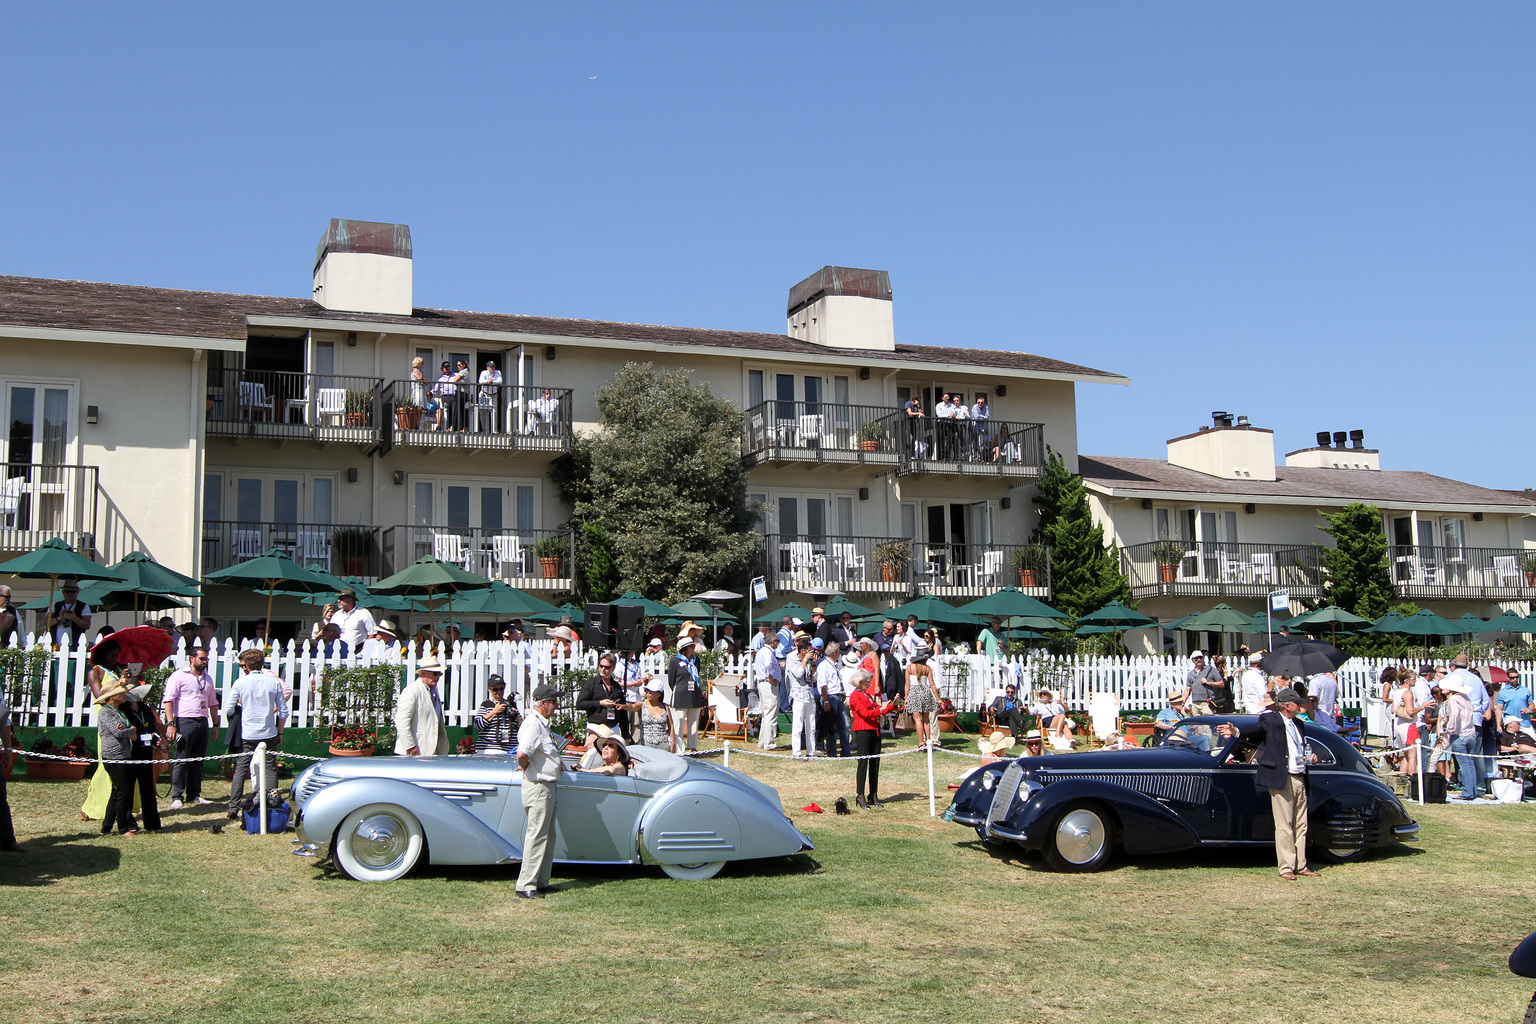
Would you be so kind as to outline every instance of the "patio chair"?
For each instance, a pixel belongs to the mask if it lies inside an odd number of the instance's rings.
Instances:
[[[238,383],[238,397],[239,407],[246,419],[254,422],[257,410],[264,411],[268,421],[272,421],[274,414],[274,400],[267,395],[265,386],[262,382],[244,381]]]
[[[724,673],[712,683],[709,702],[712,713],[712,721],[706,735],[719,740],[732,740],[744,742],[748,739],[749,721],[746,711],[746,702],[743,697],[744,677],[738,673]]]
[[[863,582],[866,578],[866,558],[859,553],[857,544],[853,543],[832,544],[832,556],[839,566],[840,576],[844,581],[852,577],[853,572],[857,571],[857,578]]]
[[[1523,573],[1519,570],[1516,556],[1512,555],[1492,557],[1492,573],[1496,581],[1496,585],[1503,586],[1513,585],[1520,586],[1523,580]]]
[[[1275,559],[1273,553],[1255,553],[1250,556],[1250,571],[1254,582],[1263,582],[1273,584],[1275,580]]]
[[[973,581],[975,586],[1002,586],[1003,551],[999,550],[984,550],[981,562],[973,566]]]
[[[293,413],[297,411],[300,417],[300,421],[307,425],[311,425],[311,389],[306,386],[303,396],[299,398],[290,398],[285,401],[285,417],[283,422],[290,422]]]
[[[253,559],[261,556],[264,550],[263,537],[263,532],[260,528],[252,529],[237,529],[231,531],[232,552],[234,561],[238,562]]]
[[[433,533],[433,547],[434,557],[443,562],[457,565],[469,572],[471,552],[465,548],[462,536],[456,533]]]
[[[790,572],[793,577],[805,581],[809,581],[816,578],[817,563],[812,543],[803,541],[794,541],[787,544],[790,560]]]
[[[322,388],[317,390],[316,419],[320,425],[325,425],[326,418],[330,417],[333,422],[329,425],[340,426],[345,410],[346,390],[339,388]]]
[[[14,476],[0,482],[0,526],[11,529],[17,528],[21,499],[27,480],[22,476]]]
[[[808,414],[799,416],[798,421],[796,446],[806,448],[819,446],[821,442],[823,418],[820,414]]]
[[[1223,583],[1236,583],[1243,582],[1244,566],[1239,560],[1224,553],[1221,556],[1221,574]],[[1252,568],[1251,561],[1248,568]]]
[[[329,531],[299,528],[297,532],[295,545],[296,559],[302,564],[318,563],[329,570],[331,556],[331,540]]]
[[[494,566],[494,575],[501,578],[526,576],[524,553],[519,537],[511,534],[498,534],[491,537],[492,555]],[[508,573],[508,568],[513,569],[512,573]]]

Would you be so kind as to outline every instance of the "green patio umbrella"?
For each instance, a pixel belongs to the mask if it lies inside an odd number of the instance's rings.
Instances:
[[[1224,634],[1253,632],[1254,622],[1249,616],[1234,609],[1224,603],[1218,603],[1214,608],[1191,616],[1180,628],[1193,631],[1215,631]]]
[[[855,618],[877,614],[876,610],[856,603],[850,600],[845,596],[840,595],[832,598],[824,606],[828,619],[835,620],[839,619],[845,610]]]
[[[1361,629],[1361,633],[1393,633],[1397,625],[1404,621],[1405,617],[1395,611],[1388,611],[1374,621],[1372,625]]]
[[[763,617],[776,622],[784,616],[796,617],[808,622],[812,619],[810,610],[794,602],[789,602],[781,607],[765,613]]]
[[[1173,631],[1185,629],[1189,621],[1195,618],[1198,613],[1191,613],[1167,623],[1160,623],[1160,628],[1165,631]]]
[[[499,580],[493,580],[487,589],[469,592],[462,602],[458,604],[456,610],[462,613],[492,615],[502,618],[534,617],[555,610],[549,603]]]
[[[716,614],[712,606],[705,602],[697,599],[690,598],[671,606],[672,613],[686,619],[696,620],[713,618]],[[722,611],[718,615],[719,622],[737,625],[741,624],[738,619]]]
[[[552,624],[558,624],[562,618],[568,616],[573,624],[578,626],[584,624],[585,609],[570,603],[565,603],[546,611],[524,616],[534,621]]]
[[[983,619],[993,616],[1033,616],[1060,619],[1068,618],[1067,614],[1058,610],[1017,588],[1010,586],[997,591],[992,594],[960,606],[959,611]]]
[[[898,606],[882,614],[880,618],[903,619],[915,614],[921,622],[928,623],[964,624],[973,625],[978,624],[983,620],[978,616],[957,608],[936,597],[925,595]],[[1051,613],[1021,612],[1007,614],[1049,614]],[[1041,608],[1049,608],[1037,601]]]
[[[1369,625],[1372,621],[1353,614],[1334,605],[1330,605],[1293,617],[1287,625],[1293,630],[1302,626],[1327,625],[1349,629]],[[1321,630],[1308,629],[1307,632],[1320,632]]]
[[[199,581],[160,564],[141,551],[134,551],[108,568],[122,576],[124,589],[148,593],[186,597],[200,597],[201,593]]]
[[[1459,627],[1458,631],[1459,635],[1472,635],[1489,632],[1486,621],[1468,612],[1464,614],[1456,620],[1453,620],[1453,625]]]
[[[369,588],[372,595],[424,598],[428,601],[429,620],[435,632],[436,597],[447,595],[449,615],[453,614],[453,599],[456,594],[489,589],[490,581],[451,563],[445,562],[431,556],[424,556],[406,568],[376,583]]]
[[[1440,635],[1444,636],[1459,635],[1462,630],[1461,626],[1442,617],[1430,610],[1425,609],[1412,616],[1404,618],[1400,617],[1400,621],[1385,629],[1381,628],[1381,620],[1365,632],[1382,632],[1414,636]]]
[[[631,591],[611,600],[613,604],[636,605],[642,607],[645,618],[652,618],[671,623],[680,623],[685,618],[679,616],[672,608],[660,602],[649,599],[637,592]]]
[[[75,552],[61,538],[52,538],[36,549],[0,565],[0,573],[20,578],[39,579],[47,578],[51,582],[47,607],[51,608],[58,581],[62,579],[123,581],[122,575]]]
[[[318,593],[327,589],[327,585],[290,558],[282,550],[274,548],[262,555],[206,575],[205,582],[244,588],[268,595],[267,620],[270,628],[272,598],[279,593]]]
[[[1534,624],[1531,619],[1506,610],[1499,615],[1487,621],[1484,630],[1488,632],[1504,631],[1517,632],[1530,632]]]
[[[1157,621],[1124,605],[1118,601],[1113,602],[1095,611],[1085,614],[1077,619],[1078,626],[1106,626],[1121,630],[1139,628],[1157,625]],[[1103,632],[1096,629],[1091,632]],[[1085,632],[1081,628],[1077,632]]]

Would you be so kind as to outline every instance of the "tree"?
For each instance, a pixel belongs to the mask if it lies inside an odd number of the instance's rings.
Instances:
[[[1051,451],[1034,502],[1040,512],[1040,521],[1031,538],[1032,542],[1049,545],[1051,555],[1051,577],[1054,606],[1075,617],[1097,609],[1114,600],[1129,602],[1131,596],[1129,583],[1121,571],[1118,546],[1105,547],[1103,527],[1093,522],[1082,477],[1068,472],[1060,455]]]
[[[1339,607],[1366,618],[1375,619],[1384,614],[1393,596],[1387,542],[1383,529],[1380,509],[1370,504],[1353,503],[1336,513],[1318,512],[1329,524],[1318,528],[1335,539],[1335,547],[1323,551],[1323,564],[1327,574],[1322,584],[1330,600]]]
[[[747,476],[741,460],[741,415],[730,402],[713,397],[706,385],[692,383],[689,373],[659,370],[648,364],[629,363],[595,395],[603,431],[576,439],[571,455],[552,468],[552,475],[570,507],[587,558],[577,577],[589,596],[633,590],[670,604],[703,590],[744,584],[760,558],[760,543],[747,502]]]

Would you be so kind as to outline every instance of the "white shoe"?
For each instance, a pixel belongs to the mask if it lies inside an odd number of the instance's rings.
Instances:
[[[194,802],[197,806],[210,805],[214,803],[212,801],[201,797],[197,797]]]
[[[181,799],[173,799],[169,805],[169,810],[175,810],[180,809],[185,805]]]

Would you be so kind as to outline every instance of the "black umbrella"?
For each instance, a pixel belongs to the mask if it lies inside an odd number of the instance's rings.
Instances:
[[[1306,640],[1283,644],[1263,657],[1261,665],[1265,672],[1271,675],[1284,675],[1292,678],[1319,674],[1334,671],[1350,657],[1347,653],[1325,642],[1317,640]]]

